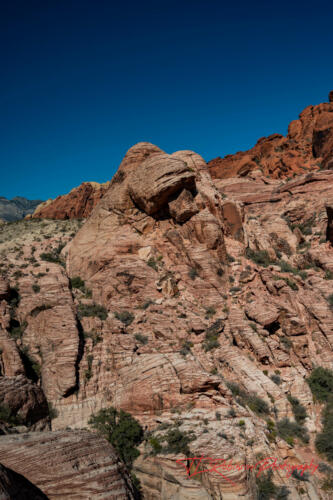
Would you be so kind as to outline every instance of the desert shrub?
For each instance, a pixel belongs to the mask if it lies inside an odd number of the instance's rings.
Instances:
[[[155,259],[151,257],[147,262],[147,265],[154,269],[156,271],[158,271],[158,267],[157,263]]]
[[[330,270],[326,270],[324,279],[328,280],[332,280],[333,278],[333,274]]]
[[[246,257],[254,262],[258,265],[265,267],[269,266],[273,262],[271,258],[266,250],[257,250],[257,251],[250,249],[252,248],[247,248],[246,251]]]
[[[148,337],[138,333],[139,334],[135,334],[135,339],[143,345],[146,345],[148,342]]]
[[[210,318],[214,316],[216,314],[216,310],[212,307],[207,307],[206,310],[206,318]]]
[[[78,309],[78,316],[80,320],[83,317],[97,317],[102,320],[105,320],[107,317],[107,311],[104,306],[102,306],[94,303],[92,304],[79,304]]]
[[[297,284],[292,280],[288,278],[284,278],[285,281],[291,289],[297,291],[299,288]]]
[[[85,292],[85,282],[79,277],[77,276],[70,279],[71,287],[74,288],[81,290],[83,292]]]
[[[63,261],[58,254],[54,251],[52,252],[46,253],[44,252],[40,254],[40,256],[41,260],[52,263],[54,263],[62,265],[64,267],[65,265]]]
[[[165,451],[168,453],[176,453],[174,454],[182,453],[187,456],[190,456],[189,443],[194,439],[195,439],[192,433],[186,433],[182,431],[178,428],[173,428],[168,431],[165,437],[167,442],[167,447]]]
[[[330,294],[327,298],[328,303],[331,309],[333,309],[333,294]]]
[[[286,336],[284,336],[280,338],[280,340],[281,342],[288,351],[291,349],[292,345],[293,345],[291,340]]]
[[[261,398],[254,394],[250,394],[245,398],[246,404],[249,408],[257,414],[260,415],[265,415],[269,414],[269,407],[267,403]]]
[[[141,426],[137,420],[133,418],[130,414],[112,407],[110,408],[100,410],[97,414],[90,417],[89,424],[103,436],[113,445],[122,461],[131,469],[133,461],[139,456],[140,452],[136,447],[143,441],[144,432]]]
[[[191,341],[185,340],[182,345],[181,349],[180,350],[180,354],[183,356],[185,356],[191,353],[191,348],[193,347],[193,343]]]
[[[39,293],[40,291],[40,286],[38,284],[34,283],[32,286],[32,291],[33,289],[34,293]]]
[[[12,320],[10,326],[10,328],[8,332],[11,337],[16,340],[17,339],[21,339],[25,330],[27,326],[27,322],[23,322],[21,325],[19,322]]]
[[[215,348],[219,347],[218,336],[219,338],[220,333],[223,329],[224,324],[222,320],[220,319],[219,319],[212,324],[209,328],[207,328],[205,335],[205,339],[203,343],[203,347],[206,352],[207,352]]]
[[[160,441],[159,437],[153,436],[149,438],[149,444],[151,445],[152,451],[152,455],[157,455],[157,454],[162,452],[163,448],[163,447]]]
[[[131,312],[127,311],[123,311],[121,312],[115,312],[115,317],[119,320],[125,325],[128,326],[132,323],[134,319],[134,315]]]
[[[293,397],[290,395],[288,395],[288,401],[291,403],[294,416],[297,423],[302,424],[303,424],[307,416],[306,408],[301,404],[297,398]]]
[[[190,269],[188,274],[191,279],[194,280],[195,280],[195,279],[198,275],[196,268],[192,268]]]
[[[87,369],[85,372],[85,376],[86,380],[90,380],[90,379],[92,376],[92,371],[93,355],[89,354],[87,357],[88,368]]]
[[[272,479],[272,471],[270,470],[266,473],[262,473],[258,476],[256,478],[257,495],[256,498],[258,500],[269,500],[274,498],[277,492],[277,488]]]
[[[277,385],[280,385],[281,383],[281,377],[279,375],[275,374],[272,374],[274,375],[270,375],[272,376],[270,377],[273,382]]]
[[[226,384],[234,396],[238,398],[238,403],[244,406],[248,406],[251,410],[260,416],[269,415],[269,407],[267,403],[260,397],[253,393],[249,393],[240,388],[239,384],[232,382],[227,382]]]
[[[333,400],[331,395],[326,407],[323,412],[322,417],[323,428],[321,433],[318,434],[316,438],[315,443],[317,449],[320,453],[324,454],[329,461],[333,461]]]
[[[288,443],[292,445],[295,437],[300,439],[302,442],[307,443],[309,442],[309,437],[305,428],[301,425],[299,423],[290,421],[288,418],[284,418],[277,422],[277,428],[279,436],[283,439]]]
[[[323,402],[327,401],[329,397],[333,395],[333,371],[329,370],[322,367],[316,367],[312,372],[309,378],[306,380],[309,385],[313,395],[316,400]]]
[[[309,481],[309,476],[307,472],[304,472],[302,473],[296,469],[295,468],[292,472],[292,477],[300,481]]]

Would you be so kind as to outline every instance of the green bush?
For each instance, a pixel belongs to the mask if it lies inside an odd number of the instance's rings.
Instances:
[[[313,395],[316,400],[323,402],[327,401],[329,397],[333,395],[333,371],[329,370],[322,367],[316,367],[312,372],[309,378],[306,380],[309,385]]]
[[[103,436],[113,445],[123,462],[131,469],[134,460],[139,456],[140,452],[136,447],[143,441],[144,432],[141,426],[137,420],[133,418],[130,414],[112,407],[110,408],[100,410],[96,415],[92,415],[88,423]]]
[[[134,319],[134,316],[131,312],[127,311],[124,311],[120,312],[115,312],[115,317],[128,327],[133,321]]]
[[[51,253],[41,253],[40,256],[41,260],[52,263],[54,263],[62,265],[64,267],[65,265],[63,261],[57,253],[53,252]]]
[[[195,280],[195,279],[198,275],[196,268],[192,268],[188,271],[190,272],[188,273],[190,278],[193,280]]]
[[[254,262],[258,265],[265,267],[266,267],[274,262],[270,257],[267,251],[265,250],[259,250],[255,251],[250,248],[246,248],[246,257]]]
[[[320,453],[324,454],[329,461],[333,461],[333,400],[331,395],[326,407],[323,412],[322,417],[323,428],[321,433],[318,434],[316,438],[315,443],[317,449]]]
[[[288,395],[288,400],[291,404],[295,419],[297,423],[302,424],[303,424],[307,416],[306,408],[301,404],[297,398],[293,397],[290,395]]]
[[[143,345],[146,345],[148,342],[148,337],[140,334],[138,333],[139,334],[135,334],[135,339]]]
[[[190,456],[189,443],[195,438],[192,433],[187,433],[183,432],[178,428],[174,428],[169,430],[165,437],[167,442],[167,447],[165,451],[168,453],[176,453],[174,454],[182,453],[187,456]]]
[[[33,289],[34,293],[39,293],[40,291],[40,286],[38,284],[34,283],[32,286],[32,291]]]
[[[203,347],[206,352],[218,347],[219,347],[219,345],[218,338],[220,334],[224,327],[224,323],[221,319],[217,319],[211,326],[207,328],[205,336],[205,339],[203,343]]]
[[[243,406],[247,406],[254,412],[260,416],[269,415],[269,407],[267,403],[261,398],[255,394],[247,392],[241,389],[239,385],[233,382],[227,382],[226,384],[234,396],[238,397],[238,402]]]
[[[290,492],[286,486],[276,486],[272,480],[273,473],[270,469],[267,473],[260,473],[260,475],[256,477],[256,481],[257,493],[256,500],[268,500],[272,499],[279,500],[287,500]]]
[[[277,428],[279,436],[287,442],[292,445],[295,437],[300,439],[302,442],[307,443],[309,442],[309,437],[305,428],[301,425],[299,423],[290,421],[287,417],[277,422]]]
[[[333,309],[333,294],[330,294],[327,298],[327,300],[331,309]]]
[[[275,374],[272,374],[274,375],[270,375],[272,376],[270,377],[273,382],[277,385],[280,385],[281,383],[281,377],[279,375]]]
[[[70,279],[71,287],[74,288],[81,290],[83,292],[85,292],[85,282],[79,277],[77,276]]]
[[[185,340],[182,345],[182,348],[180,350],[180,354],[185,357],[186,355],[191,354],[191,348],[193,347],[193,343],[191,341]]]
[[[157,263],[154,258],[151,257],[147,262],[147,265],[154,269],[156,271],[158,271],[158,267]]]
[[[83,317],[97,317],[102,320],[106,320],[108,314],[106,308],[103,306],[94,303],[92,304],[79,304],[78,309],[78,316],[80,320]]]

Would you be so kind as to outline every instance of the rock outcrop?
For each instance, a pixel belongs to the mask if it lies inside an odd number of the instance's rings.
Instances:
[[[85,182],[73,189],[66,195],[59,196],[54,200],[50,199],[38,205],[35,210],[29,218],[63,219],[70,219],[75,218],[79,219],[88,217],[95,206],[107,190],[109,183],[100,184],[96,182]]]
[[[21,475],[7,468],[0,464],[0,500],[48,500],[46,495],[43,494],[41,490],[36,487],[25,478]]]
[[[60,431],[51,433],[50,432],[8,436],[1,437],[0,462],[7,468],[24,477],[38,488],[45,495],[40,497],[51,500],[60,498],[64,500],[102,498],[122,500],[134,499],[127,471],[119,461],[111,445],[106,441],[95,434],[84,431]],[[28,498],[39,498],[32,496]]]
[[[299,119],[291,122],[288,129],[287,137],[277,134],[259,139],[256,145],[250,150],[211,160],[208,164],[212,177],[217,179],[248,176],[257,177],[261,175],[276,179],[286,179],[298,175],[323,168],[330,168],[333,151],[333,134],[332,130],[333,118],[333,104],[330,92],[329,103],[324,103],[314,106],[309,106],[300,114]]]
[[[145,499],[219,498],[252,500],[258,493],[255,473],[245,468],[268,456],[292,465],[324,462],[325,456],[319,457],[315,443],[321,428],[322,405],[315,401],[306,380],[317,365],[333,370],[333,325],[332,170],[315,167],[312,149],[316,138],[316,161],[328,156],[330,135],[315,136],[330,112],[331,102],[307,109],[289,128],[288,138],[278,136],[259,142],[269,178],[253,163],[246,174],[215,175],[200,156],[190,150],[167,154],[150,143],[140,143],[130,148],[106,192],[73,238],[71,226],[79,221],[22,221],[30,226],[31,236],[20,243],[19,234],[0,232],[6,241],[0,245],[0,262],[3,280],[0,284],[0,348],[1,384],[9,406],[12,387],[17,391],[19,412],[26,408],[22,390],[38,405],[41,390],[55,411],[51,432],[4,436],[0,449],[0,463],[31,481],[48,496],[68,495],[70,481],[72,498],[111,497],[120,479],[113,450],[99,437],[77,429],[87,428],[91,414],[111,406],[130,412],[142,425],[145,439],[140,446],[140,456],[134,463],[134,471],[141,483]],[[281,498],[289,490],[291,498],[331,499],[330,479],[325,465],[300,484],[298,479],[274,470],[272,479]],[[220,474],[211,470],[188,480],[181,461],[192,456],[231,460],[241,467]],[[288,181],[280,181],[282,160],[302,156],[311,172],[302,171]],[[288,436],[281,431],[281,422],[294,432]],[[272,172],[267,161],[277,160]],[[238,158],[247,162],[245,153]]]

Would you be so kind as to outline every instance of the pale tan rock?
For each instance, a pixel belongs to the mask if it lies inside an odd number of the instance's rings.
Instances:
[[[108,442],[97,435],[86,431],[63,431],[59,432],[34,433],[22,435],[6,436],[1,438],[0,456],[1,463],[15,472],[23,476],[37,487],[51,500],[56,498],[69,499],[85,499],[98,498],[123,499],[134,498],[133,493],[129,487],[128,473],[120,463],[112,447]]]
[[[197,208],[192,195],[190,191],[184,189],[178,197],[174,200],[169,203],[169,208],[171,216],[175,219],[175,221],[180,223],[184,222],[189,219],[198,212],[198,208]]]

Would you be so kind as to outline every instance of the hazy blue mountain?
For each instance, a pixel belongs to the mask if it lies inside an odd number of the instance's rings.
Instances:
[[[18,196],[10,200],[9,200],[4,197],[0,197],[0,219],[7,221],[12,221],[19,220],[23,218],[28,214],[33,213],[35,209],[43,200],[29,200],[23,197]]]

